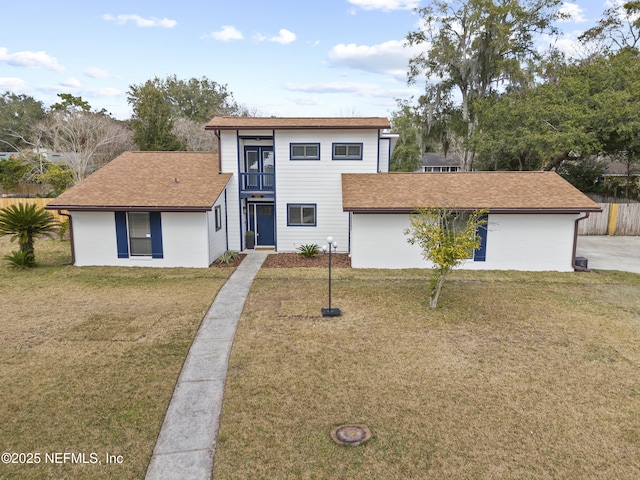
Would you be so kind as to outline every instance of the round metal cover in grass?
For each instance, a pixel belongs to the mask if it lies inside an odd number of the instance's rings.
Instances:
[[[334,428],[331,433],[331,437],[336,444],[342,445],[357,446],[370,439],[371,435],[370,429],[365,425],[342,425]]]

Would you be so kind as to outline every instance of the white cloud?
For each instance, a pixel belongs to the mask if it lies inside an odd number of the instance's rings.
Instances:
[[[365,10],[381,10],[385,11],[400,10],[411,10],[418,7],[420,3],[420,0],[348,0],[350,4],[354,5]]]
[[[89,77],[94,78],[109,78],[110,76],[109,72],[106,71],[97,67],[89,67],[85,69],[84,74]]]
[[[285,84],[284,88],[290,91],[321,94],[353,94],[361,97],[372,98],[386,98],[403,97],[414,94],[418,91],[417,89],[403,88],[392,89],[373,83],[341,82],[330,82],[326,83],[306,84]]]
[[[81,83],[76,79],[72,77],[68,79],[60,82],[60,86],[61,85],[66,87],[77,88],[81,87]]]
[[[279,30],[279,35],[270,37],[260,33],[256,33],[254,36],[254,39],[259,42],[266,41],[274,42],[282,44],[286,44],[291,43],[295,41],[297,37],[294,33],[286,29]]]
[[[15,77],[0,77],[0,91],[10,91],[18,94],[22,93],[26,93],[30,90],[27,85],[25,81],[19,78]]]
[[[328,54],[328,58],[331,65],[340,66],[376,73],[393,75],[397,77],[406,77],[409,59],[418,54],[422,50],[416,47],[405,47],[404,41],[398,41],[392,40],[381,44],[369,46],[365,45],[347,44],[339,44],[333,47]]]
[[[0,62],[4,62],[10,65],[14,66],[32,68],[43,68],[56,71],[63,71],[64,67],[59,64],[56,58],[52,57],[43,51],[34,52],[26,51],[9,54],[7,48],[0,47]]]
[[[269,41],[284,44],[282,45],[291,43],[295,41],[297,37],[294,33],[286,29],[280,29],[278,36],[275,36],[268,39]]]
[[[561,7],[560,12],[569,16],[569,18],[563,21],[567,22],[582,23],[589,21],[584,14],[584,9],[578,5],[573,3],[563,2]]]
[[[304,106],[317,106],[325,104],[317,97],[315,96],[303,96],[301,97],[294,97],[290,99],[294,104]]]
[[[92,96],[99,97],[119,97],[124,96],[124,92],[115,88],[107,87],[103,88],[99,88],[89,89],[85,91]]]
[[[206,36],[218,40],[227,42],[234,40],[243,40],[243,34],[233,26],[227,25],[222,26],[221,30],[216,32],[212,32],[211,34]]]
[[[107,21],[112,21],[119,25],[123,25],[130,21],[134,22],[139,27],[145,28],[149,27],[172,28],[177,24],[177,21],[165,18],[163,19],[159,19],[155,17],[145,18],[135,14],[123,14],[115,16],[110,14],[104,14],[102,18]]]

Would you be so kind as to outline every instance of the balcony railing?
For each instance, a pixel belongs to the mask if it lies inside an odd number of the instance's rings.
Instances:
[[[265,191],[270,192],[274,192],[275,177],[275,173],[241,173],[240,175],[242,191],[259,192]]]

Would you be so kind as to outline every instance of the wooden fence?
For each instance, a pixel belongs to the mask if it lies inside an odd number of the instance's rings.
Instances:
[[[603,210],[598,213],[591,213],[588,218],[579,222],[578,234],[582,235],[611,235],[622,236],[626,235],[633,236],[640,235],[640,203],[599,203]]]
[[[43,207],[53,199],[51,198],[20,198],[4,197],[0,197],[0,209],[6,208],[10,205],[21,204],[21,203],[28,204],[35,204],[39,206],[39,207]],[[64,221],[67,217],[58,215],[57,211],[50,211],[58,221]]]

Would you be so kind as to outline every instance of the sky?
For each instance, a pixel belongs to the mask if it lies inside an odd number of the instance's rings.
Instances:
[[[418,29],[419,19],[414,8],[428,5],[429,0],[186,0],[170,2],[125,0],[96,1],[92,0],[53,2],[49,0],[24,0],[4,3],[0,43],[0,90],[29,95],[49,106],[59,100],[56,94],[69,93],[87,100],[95,110],[106,109],[116,118],[127,119],[132,114],[126,98],[130,85],[139,85],[152,78],[174,75],[181,79],[205,77],[227,87],[236,101],[248,107],[261,116],[321,117],[326,116],[389,116],[397,107],[396,99],[408,99],[422,94],[424,84],[407,85],[408,60],[418,52],[402,46],[407,33]],[[595,24],[609,4],[607,0],[579,0],[563,4],[563,10],[572,14],[573,20],[558,25],[563,33],[557,45],[572,55],[578,34]]]

